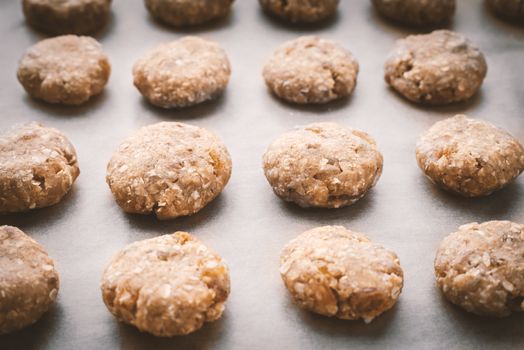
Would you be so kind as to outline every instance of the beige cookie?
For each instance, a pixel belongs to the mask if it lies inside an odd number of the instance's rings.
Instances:
[[[372,3],[380,14],[387,18],[397,22],[409,25],[422,26],[430,26],[440,24],[449,20],[454,16],[456,5],[456,0],[372,0]]]
[[[79,174],[79,171],[75,149],[63,133],[53,128],[49,128],[37,123],[29,123],[13,127],[0,134],[0,214],[26,211],[32,209],[50,206],[56,204],[68,193]]]
[[[146,7],[152,16],[164,23],[177,27],[197,25],[205,23],[218,18],[224,17],[228,15],[233,4],[234,0],[145,0]]]
[[[288,0],[284,1],[280,0],[259,0],[259,2],[265,11],[283,20],[293,23],[314,23],[322,21],[332,16],[336,13],[339,2],[339,0]]]
[[[157,336],[168,337],[189,334],[201,328],[205,322],[211,322],[220,318],[225,308],[225,303],[230,291],[229,271],[220,256],[188,233],[176,231],[176,233],[136,242],[127,246],[115,256],[103,273],[101,288],[104,302],[111,313],[121,321],[135,326],[140,330]]]
[[[100,94],[106,85],[110,75],[111,69],[108,59],[102,51],[101,46],[96,40],[90,37],[81,37],[73,35],[66,35],[40,41],[30,48],[20,60],[17,75],[19,81],[30,96],[48,102],[69,105],[78,105],[86,102],[93,96]]]
[[[419,166],[430,180],[445,189],[469,197],[485,196],[505,186],[518,176],[524,169],[524,148],[515,138],[506,131],[484,121],[470,119],[462,115],[456,116],[436,123],[420,137],[416,147],[416,156]]]
[[[358,63],[351,53],[332,41],[312,36],[305,36],[287,42],[279,46],[264,66],[263,75],[267,86],[279,97],[290,102],[301,104],[318,104],[349,96],[355,88],[359,67]]]
[[[446,30],[438,30],[428,34],[412,35],[397,41],[393,50],[385,62],[385,81],[400,94],[410,101],[423,104],[440,105],[464,101],[475,95],[480,88],[487,73],[487,65],[483,53],[461,34]]]
[[[0,334],[12,332],[21,329],[34,323],[48,310],[55,301],[59,287],[59,276],[55,268],[54,263],[42,246],[29,237],[16,227],[6,226],[0,226]]]
[[[471,223],[460,227],[457,232],[452,233],[443,240],[437,252],[435,260],[435,273],[438,285],[446,297],[453,303],[468,311],[476,314],[496,316],[507,316],[514,312],[524,311],[524,225],[519,224],[508,221],[490,221],[483,223]]]
[[[503,17],[508,19],[513,20],[520,22],[524,22],[524,0],[487,0],[488,3],[493,11]]]
[[[53,35],[68,34],[88,34],[99,30],[106,25],[110,18],[110,11],[111,0],[22,0],[24,14],[27,22],[36,29]]]
[[[196,37],[189,36],[166,44],[161,45],[137,61],[133,67],[134,84],[144,97],[152,104],[164,108],[178,108],[191,106],[217,97],[224,91],[228,84],[231,72],[230,64],[227,56],[223,49],[216,43]]]
[[[322,315],[351,320],[362,319],[367,323],[371,322],[374,318],[393,307],[398,299],[403,286],[403,272],[396,254],[371,241],[362,234],[350,231],[341,226],[325,226],[306,231],[288,243],[281,255],[280,274],[294,301],[301,307]]]
[[[352,204],[364,196],[377,182],[382,172],[383,158],[374,141],[366,132],[344,127],[335,123],[324,122],[311,124],[283,134],[270,145],[263,156],[263,166],[266,178],[277,195],[287,201],[294,202],[303,207],[315,207],[338,208]]]
[[[122,142],[108,164],[106,180],[118,204],[128,213],[149,214],[154,212],[159,219],[169,219],[196,213],[220,194],[230,178],[232,165],[230,156],[225,146],[216,135],[202,128],[176,122],[163,122],[141,128],[133,135]]]

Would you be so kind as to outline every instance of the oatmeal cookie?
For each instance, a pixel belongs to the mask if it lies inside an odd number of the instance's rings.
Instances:
[[[351,320],[362,319],[367,323],[371,322],[374,318],[393,307],[398,299],[403,286],[403,272],[396,254],[371,241],[363,235],[349,230],[341,226],[324,226],[307,231],[288,243],[281,255],[280,274],[294,301],[301,307],[322,315]]]
[[[505,18],[517,21],[524,24],[524,0],[487,0],[488,3],[493,11],[499,15]]]
[[[430,180],[445,189],[469,197],[484,196],[504,187],[524,171],[524,148],[516,139],[507,132],[487,122],[468,118],[463,115],[456,116],[436,123],[420,137],[416,147],[416,156],[419,166]]]
[[[437,252],[435,262],[435,272],[437,283],[445,296],[453,303],[472,313],[484,315],[499,316],[507,316],[514,312],[524,312],[524,225],[508,221],[491,221],[483,223],[471,223],[460,227],[457,232],[452,233],[443,240]]]
[[[221,257],[197,239],[185,232],[176,233],[136,242],[127,246],[114,257],[104,272],[101,283],[103,300],[110,312],[119,320],[136,327],[141,331],[148,332],[156,336],[168,337],[189,334],[201,328],[205,322],[211,322],[220,318],[225,308],[225,303],[230,291],[229,271]]]
[[[106,180],[118,204],[128,213],[148,214],[154,212],[159,219],[169,219],[196,213],[220,194],[230,178],[232,165],[230,156],[225,146],[216,135],[202,128],[176,122],[162,122],[142,128],[122,142],[108,164]]]
[[[17,228],[9,226],[0,226],[0,334],[12,332],[21,329],[34,323],[48,310],[55,301],[59,287],[59,276],[55,268],[54,263],[43,247]]]
[[[323,122],[308,125],[283,134],[269,146],[263,157],[263,166],[266,178],[277,195],[287,201],[294,202],[303,207],[315,207],[338,208],[352,204],[364,196],[377,182],[382,172],[383,158],[376,146],[375,142],[366,132],[344,127],[335,123]]]
[[[102,51],[101,46],[96,40],[90,37],[81,37],[73,35],[66,35],[40,41],[28,50],[20,61],[17,73],[18,80],[31,97],[51,103],[70,105],[79,105],[86,102],[93,96],[100,94],[106,85],[110,75],[111,69],[109,61]]]
[[[446,30],[437,30],[429,34],[411,35],[404,39],[398,40],[393,51],[385,62],[385,80],[397,92],[412,102],[435,105],[441,105],[464,101],[470,98],[479,90],[487,72],[487,65],[483,54],[461,34]]]
[[[372,0],[373,5],[382,16],[397,22],[409,25],[420,26],[433,26],[450,20],[454,16],[456,5],[456,0]]]
[[[358,63],[351,53],[341,47],[333,41],[311,36],[306,36],[289,41],[278,47],[264,67],[263,74],[267,86],[279,97],[290,102],[301,104],[314,104],[325,103],[350,95],[355,88],[359,67]]]
[[[223,92],[227,86],[231,72],[230,64],[227,56],[223,49],[216,43],[196,37],[189,36],[166,44],[161,45],[135,63],[133,70],[134,84],[144,97],[152,104],[164,108],[179,108],[191,106],[215,98]]]
[[[146,7],[152,16],[163,23],[177,27],[189,26],[202,24],[218,18],[224,17],[228,15],[233,4],[234,0],[145,0]]]
[[[339,2],[339,0],[288,0],[284,1],[280,0],[258,0],[264,10],[270,14],[288,22],[295,23],[304,23],[302,24],[320,22],[332,16],[336,13]]]
[[[79,174],[79,171],[75,149],[63,133],[53,128],[46,127],[34,122],[13,127],[0,134],[0,214],[26,211],[32,209],[46,207],[56,204],[68,193]]]

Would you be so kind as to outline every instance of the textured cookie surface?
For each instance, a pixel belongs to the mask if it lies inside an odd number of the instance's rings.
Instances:
[[[396,254],[371,241],[363,235],[346,229],[340,226],[324,226],[307,231],[288,243],[281,255],[280,273],[285,284],[295,302],[301,307],[323,315],[352,320],[362,319],[368,323],[380,314],[393,307],[400,295],[403,284],[403,272]]]
[[[259,0],[262,7],[269,13],[277,17],[292,23],[313,23],[322,21],[335,14],[340,0],[288,0],[284,1],[280,0]]]
[[[23,10],[27,22],[35,28],[44,32],[55,35],[66,34],[88,34],[96,31],[102,28],[108,21],[110,17],[110,8],[111,0],[23,0]]]
[[[231,159],[226,148],[216,135],[202,128],[175,122],[163,122],[141,128],[133,135],[122,142],[108,164],[106,180],[117,202],[126,212],[144,214],[155,213],[159,219],[167,219],[194,214],[219,195],[231,176]]]
[[[524,22],[524,0],[488,0],[489,5],[495,12],[504,17],[515,20],[520,22]]]
[[[228,84],[231,72],[229,61],[225,52],[216,43],[195,37],[185,37],[173,42],[161,45],[137,61],[133,67],[134,84],[143,95],[154,105],[165,108],[179,108],[194,105],[214,98],[221,94]]]
[[[75,180],[79,176],[79,171],[75,149],[66,137],[59,131],[53,128],[45,127],[37,123],[30,123],[16,126],[0,134],[0,214],[5,213],[26,211],[32,209],[50,206],[59,202],[71,188]]]
[[[50,307],[56,299],[59,287],[59,277],[52,260],[42,246],[29,237],[17,228],[9,226],[0,226],[0,334],[15,331],[30,325],[37,321]]]
[[[448,190],[470,197],[487,195],[503,187],[517,177],[524,169],[524,148],[516,139],[507,132],[487,122],[468,118],[463,115],[459,115],[436,123],[420,137],[416,147],[416,156],[419,166],[430,180]]]
[[[101,287],[103,299],[110,312],[123,322],[133,325],[142,331],[165,337],[188,334],[201,328],[205,322],[210,322],[219,319],[223,312],[225,303],[230,291],[230,281],[228,268],[218,255],[194,237],[183,231],[170,235],[166,235],[133,243],[122,250],[114,257],[103,273]]]
[[[185,26],[198,25],[225,16],[229,13],[234,0],[145,0],[145,5],[153,17],[167,24],[175,26]]]
[[[462,226],[443,240],[437,252],[435,262],[435,271],[437,282],[443,293],[450,301],[470,312],[478,314],[497,316],[507,316],[513,312],[524,311],[524,225],[519,224],[508,221],[491,221],[480,224],[473,223]]]
[[[422,26],[435,25],[450,20],[455,12],[456,4],[456,0],[372,0],[372,2],[379,13],[385,17],[400,23],[411,25]]]
[[[428,34],[414,35],[398,40],[393,51],[385,62],[385,80],[391,87],[410,101],[418,103],[440,105],[463,101],[469,99],[479,90],[487,71],[487,65],[482,53],[463,36],[457,33],[446,30],[439,30]]]
[[[81,37],[73,35],[66,35],[41,41],[27,50],[25,54],[20,61],[17,74],[18,79],[28,94],[33,97],[47,102],[70,105],[78,105],[86,102],[93,96],[101,93],[109,78],[111,68],[108,60],[101,49],[101,45],[94,39],[90,37]]]
[[[374,140],[364,132],[344,127],[335,123],[324,122],[311,124],[283,134],[274,141],[268,148],[263,157],[263,164],[265,175],[276,194],[284,200],[294,202],[303,207],[319,207],[336,208],[352,204],[361,198],[378,180],[382,172],[383,158],[377,148]]]
[[[300,104],[317,103],[324,103],[350,95],[355,87],[359,66],[352,54],[341,47],[333,41],[311,36],[305,36],[285,43],[278,47],[266,64],[263,71],[263,75],[267,85],[276,95],[287,101]]]

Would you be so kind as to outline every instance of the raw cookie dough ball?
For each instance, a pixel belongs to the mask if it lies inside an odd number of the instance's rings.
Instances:
[[[492,10],[503,17],[517,21],[524,22],[524,0],[487,0]]]
[[[101,288],[104,302],[111,313],[121,321],[133,325],[139,329],[157,336],[169,337],[188,334],[201,328],[205,322],[211,322],[220,318],[225,308],[225,303],[230,291],[230,283],[229,272],[221,257],[197,239],[185,232],[177,232],[171,235],[165,235],[151,239],[139,241],[129,245],[117,254],[103,273]]]
[[[374,318],[393,307],[400,295],[403,285],[403,272],[396,254],[371,241],[362,234],[350,231],[341,226],[325,226],[306,231],[288,243],[281,255],[280,273],[286,287],[294,300],[300,307],[322,315],[352,320],[362,319],[367,323],[371,322]]]
[[[232,5],[235,0],[145,0],[145,4],[151,15],[162,22],[176,27],[196,25],[202,24],[218,18],[224,17],[229,14]]]
[[[133,70],[134,84],[141,93],[151,104],[165,108],[178,108],[191,106],[215,98],[223,92],[228,84],[231,72],[230,64],[227,56],[223,49],[216,43],[196,37],[189,36],[169,43],[161,45],[135,63]]]
[[[324,103],[350,95],[355,87],[359,67],[358,63],[351,53],[347,51],[331,40],[327,40],[312,36],[306,36],[289,41],[278,47],[266,64],[263,71],[263,75],[267,85],[277,96],[290,102],[302,104]]]
[[[314,23],[322,21],[335,14],[340,0],[289,0],[285,1],[279,0],[259,0],[260,3],[264,10],[273,15],[279,18],[292,23]]]
[[[40,41],[28,50],[20,61],[17,73],[18,79],[26,91],[31,97],[51,103],[56,103],[68,105],[79,105],[86,102],[93,96],[101,93],[109,79],[111,68],[108,60],[102,51],[101,46],[96,40],[90,37],[81,37],[73,35],[66,35]]]
[[[34,28],[53,35],[68,34],[88,34],[100,30],[109,21],[111,0],[23,0],[23,9],[26,20]]]
[[[154,212],[159,219],[169,219],[196,213],[220,194],[230,178],[232,165],[230,156],[225,146],[216,135],[202,128],[176,122],[162,122],[141,128],[133,135],[122,142],[108,164],[106,180],[118,204],[128,213],[148,214]]]
[[[283,134],[269,146],[263,157],[263,166],[266,178],[277,195],[286,201],[294,202],[303,207],[316,207],[337,208],[353,204],[365,195],[367,191],[375,185],[381,175],[383,163],[383,158],[376,146],[375,142],[366,132],[344,127],[335,123],[324,122],[311,124]]]
[[[416,147],[416,156],[419,166],[430,180],[445,189],[469,197],[485,196],[505,186],[519,175],[524,169],[524,148],[514,137],[507,132],[487,122],[468,118],[463,115],[459,115],[436,123],[420,137]]]
[[[0,134],[0,214],[26,211],[32,209],[50,206],[59,202],[69,191],[80,172],[78,166],[76,153],[74,148],[64,134],[53,128],[46,127],[35,122],[16,126]]]
[[[524,225],[519,224],[508,221],[491,221],[480,224],[472,223],[461,226],[458,231],[451,234],[443,240],[437,252],[435,262],[435,273],[438,285],[446,297],[453,303],[468,311],[476,314],[496,316],[508,316],[513,312],[524,311]]]
[[[404,39],[398,40],[393,51],[389,56],[385,64],[385,79],[388,84],[399,93],[412,102],[436,105],[440,105],[463,101],[469,99],[479,90],[487,71],[487,66],[483,54],[462,35],[448,30],[437,30],[429,34],[411,35]]]
[[[55,301],[59,287],[59,277],[52,260],[42,246],[29,237],[16,227],[6,226],[0,226],[0,334],[12,332],[21,329],[34,323],[48,310]]]
[[[372,2],[379,13],[385,17],[398,22],[409,25],[422,26],[427,26],[436,25],[450,20],[454,16],[456,5],[456,0],[372,0]]]

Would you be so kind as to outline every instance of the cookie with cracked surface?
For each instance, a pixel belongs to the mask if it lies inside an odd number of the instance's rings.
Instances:
[[[178,40],[159,46],[136,62],[133,69],[134,84],[144,97],[153,105],[164,108],[179,108],[192,106],[217,97],[224,91],[228,84],[231,72],[230,64],[227,56],[223,49],[216,43],[196,37],[189,36]]]
[[[524,0],[487,0],[490,7],[494,12],[501,16],[501,17],[520,22],[520,23],[524,23]]]
[[[177,232],[173,234],[135,242],[126,247],[115,256],[103,273],[101,289],[104,302],[111,313],[121,321],[133,325],[141,331],[147,332],[156,336],[169,337],[188,334],[200,329],[206,322],[211,322],[220,318],[225,308],[225,303],[230,291],[230,283],[229,270],[220,256],[194,237],[185,232]]]
[[[54,304],[59,288],[59,276],[53,261],[43,247],[16,227],[8,226],[0,226],[0,334],[13,332],[35,323]]]
[[[429,1],[425,0],[372,0],[373,5],[381,15],[393,21],[409,25],[418,26],[431,26],[440,24],[450,20],[454,16],[456,5],[456,0],[433,0]]]
[[[441,105],[459,102],[470,99],[480,88],[487,73],[487,66],[483,53],[461,34],[446,30],[438,30],[428,34],[412,35],[397,41],[394,49],[385,62],[385,81],[400,94],[412,102],[433,105]]]
[[[471,119],[463,115],[456,116],[436,123],[420,137],[416,147],[416,158],[419,166],[430,180],[444,189],[469,197],[485,196],[505,186],[521,174],[524,169],[524,149],[517,139],[504,130],[499,128],[488,122]]]
[[[319,314],[350,320],[362,319],[367,323],[394,306],[398,299],[403,286],[403,272],[396,254],[371,241],[362,234],[351,231],[341,226],[325,226],[306,231],[288,243],[281,255],[280,273],[285,285],[295,302],[301,307]]]
[[[73,146],[64,134],[53,128],[46,127],[34,122],[13,127],[0,134],[0,214],[26,211],[37,208],[47,207],[58,203],[69,191],[80,172],[78,166],[76,152]]]
[[[234,0],[145,0],[145,4],[147,9],[154,18],[164,23],[177,27],[199,25],[228,15],[233,4]]]
[[[455,232],[446,237],[441,243],[436,254],[434,266],[437,283],[446,298],[455,304],[470,312],[477,314],[502,317],[507,316],[514,312],[524,312],[524,225],[508,221],[490,221],[483,223],[472,223],[462,226]]]
[[[27,22],[36,29],[52,35],[71,34],[77,34],[79,35],[93,33],[103,28],[110,19],[110,10],[111,0],[22,0],[23,10]]]
[[[176,122],[162,122],[141,128],[133,135],[122,142],[108,164],[106,180],[118,204],[128,213],[149,214],[154,212],[159,219],[169,219],[195,214],[220,194],[230,178],[232,165],[230,156],[225,146],[215,134],[203,128]]]
[[[359,67],[358,63],[352,54],[333,41],[311,36],[305,36],[287,42],[278,47],[265,65],[263,71],[263,76],[268,87],[277,96],[289,102],[300,104],[319,104],[329,102],[333,100],[349,96],[355,88]]]
[[[339,0],[267,0],[258,0],[264,10],[268,13],[280,19],[293,23],[301,24],[316,23],[327,19],[336,13],[339,2]]]
[[[383,158],[376,145],[375,141],[365,132],[345,127],[335,123],[323,122],[308,125],[283,134],[270,145],[263,156],[263,166],[265,175],[275,194],[286,201],[293,202],[303,207],[314,207],[337,208],[353,204],[365,195],[376,183],[381,175],[383,164]]]
[[[70,105],[79,105],[85,103],[92,97],[101,93],[107,83],[111,71],[111,67],[107,57],[102,51],[101,46],[96,40],[90,37],[70,35],[65,35],[41,41],[27,50],[25,54],[20,61],[17,73],[18,80],[31,97],[51,103]]]

